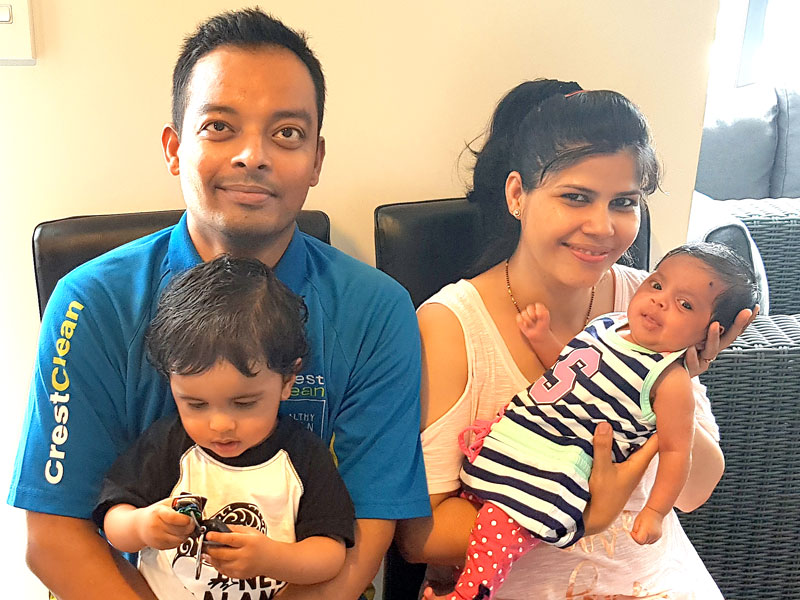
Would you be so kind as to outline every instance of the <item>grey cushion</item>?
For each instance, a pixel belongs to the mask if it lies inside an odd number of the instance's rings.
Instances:
[[[709,93],[695,188],[704,194],[717,200],[770,197],[770,186],[774,159],[778,143],[777,124],[777,97],[773,87],[748,86],[725,93],[721,98]]]
[[[777,91],[777,98],[779,109],[777,123],[777,144],[775,160],[770,187],[770,197],[777,198],[788,197],[792,198],[800,197],[800,92],[780,87]]]

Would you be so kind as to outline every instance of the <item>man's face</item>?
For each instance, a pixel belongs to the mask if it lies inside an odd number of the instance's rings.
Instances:
[[[269,46],[253,49],[223,46],[200,59],[195,66],[187,87],[187,102],[180,139],[173,127],[166,127],[161,137],[170,172],[179,176],[188,212],[189,232],[202,258],[206,260],[224,251],[245,252],[276,245],[282,250],[292,235],[295,218],[303,206],[309,187],[317,184],[324,154],[324,142],[318,133],[315,87],[306,66],[289,50]]]

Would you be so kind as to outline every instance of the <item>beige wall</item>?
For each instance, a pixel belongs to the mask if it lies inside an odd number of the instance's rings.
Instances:
[[[333,222],[333,244],[365,261],[373,262],[372,212],[376,204],[461,195],[466,177],[455,167],[464,142],[480,133],[500,95],[520,81],[538,76],[577,80],[586,88],[613,88],[630,96],[649,116],[666,173],[663,194],[654,199],[656,252],[683,241],[699,145],[707,75],[707,52],[713,37],[717,0],[605,0],[513,1],[457,0],[390,2],[274,0],[267,8],[291,26],[307,30],[329,78],[329,99],[325,125],[328,153],[320,185],[310,193],[308,206],[327,210]],[[3,372],[6,432],[0,447],[0,489],[9,478],[31,370],[38,319],[29,247],[31,231],[37,222],[75,214],[134,211],[183,206],[177,183],[164,169],[159,146],[160,125],[168,118],[171,68],[180,40],[201,19],[240,3],[210,0],[117,2],[32,0],[38,63],[35,67],[0,67],[0,197],[4,211],[1,240],[8,287],[1,300],[5,326]],[[29,581],[21,581],[22,513],[3,507],[0,514],[13,525],[10,535],[4,528],[4,546],[13,548],[11,560],[3,563],[5,590],[9,581],[20,581],[19,592],[8,597],[43,597]]]

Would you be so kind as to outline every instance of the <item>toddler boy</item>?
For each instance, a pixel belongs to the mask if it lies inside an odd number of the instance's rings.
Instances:
[[[345,548],[354,545],[354,505],[322,440],[293,419],[278,417],[278,405],[290,395],[294,378],[308,349],[304,331],[306,312],[303,300],[288,290],[262,262],[223,255],[176,276],[165,289],[146,336],[149,359],[169,381],[178,413],[155,422],[113,465],[104,482],[93,518],[116,548],[129,552],[141,551],[139,568],[154,593],[161,599],[198,599],[271,598],[287,583],[312,584],[333,578],[344,564]],[[196,519],[172,509],[172,498],[184,493],[206,497],[202,517],[225,523],[230,533],[211,532],[199,537]]]

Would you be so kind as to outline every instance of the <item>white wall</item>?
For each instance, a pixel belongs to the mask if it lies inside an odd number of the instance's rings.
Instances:
[[[372,212],[376,204],[461,195],[465,179],[455,164],[465,142],[480,133],[501,94],[524,79],[543,77],[577,80],[584,88],[616,88],[638,103],[650,119],[666,175],[663,194],[653,199],[655,253],[683,241],[699,146],[707,75],[707,53],[713,37],[717,0],[560,0],[556,2],[461,0],[386,2],[275,0],[265,7],[291,26],[308,31],[329,81],[328,111],[323,129],[328,149],[321,184],[311,192],[307,206],[327,210],[333,222],[333,244],[367,262],[373,262]],[[30,253],[30,233],[38,222],[70,215],[182,207],[178,186],[163,167],[159,144],[160,126],[168,119],[171,69],[182,37],[208,15],[244,4],[217,0],[113,2],[90,0],[32,0],[38,63],[35,67],[0,67],[0,199],[5,213],[0,241],[6,261],[6,291],[0,298],[5,334],[1,352],[7,434],[0,443],[0,487],[5,495],[22,418],[39,323]],[[22,514],[3,505],[4,545],[13,555],[0,566],[6,597],[45,598],[24,572]]]

